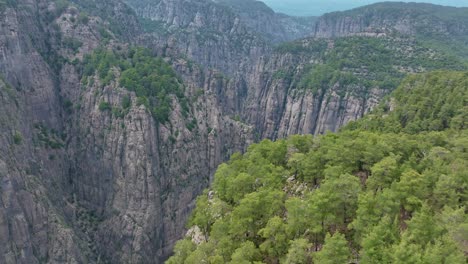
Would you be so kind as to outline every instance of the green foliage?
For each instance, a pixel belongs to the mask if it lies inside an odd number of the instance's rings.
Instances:
[[[180,240],[175,247],[174,251],[174,255],[165,263],[169,264],[178,264],[183,263],[192,252],[195,251],[196,247],[194,243],[192,241],[188,240]]]
[[[115,117],[120,118],[124,118],[127,113],[127,110],[117,107],[112,107],[112,113]]]
[[[20,145],[23,141],[23,137],[21,133],[22,132],[16,131],[13,134],[13,141],[16,145]]]
[[[311,89],[314,94],[316,94],[320,91],[323,91],[331,87],[336,83],[339,82],[343,84],[348,85],[358,82],[358,79],[349,73],[343,73],[338,70],[336,70],[330,66],[325,64],[326,65],[318,65],[312,68],[312,70],[302,78],[298,86],[299,88],[306,89]]]
[[[234,154],[228,163],[220,165],[215,175],[211,191],[206,191],[198,200],[189,225],[198,225],[208,240],[195,247],[193,255],[190,259],[199,263],[250,263],[346,263],[355,257],[359,263],[464,263],[468,230],[466,208],[468,197],[468,163],[468,132],[465,126],[458,125],[441,130],[437,127],[429,127],[421,133],[407,133],[401,125],[393,130],[368,129],[353,124],[339,133],[320,136],[296,136],[275,142],[267,140],[251,146],[244,155]],[[433,81],[424,88],[425,92],[419,91],[419,82],[410,82],[411,88],[406,87],[405,99],[399,99],[400,89],[394,93],[395,101],[400,102],[383,116],[373,115],[373,121],[382,124],[401,108],[409,108],[414,95],[427,102],[436,102],[443,98],[465,97],[467,73],[446,73],[446,79],[439,76],[438,81]],[[415,121],[425,123],[429,119],[436,120],[443,117],[436,112],[432,114],[419,114]],[[466,108],[461,107],[452,116],[466,116]],[[439,92],[439,81],[446,84],[444,92]],[[405,125],[413,123],[416,118],[408,118]],[[452,90],[452,85],[465,87]],[[430,79],[426,74],[418,78]],[[425,109],[424,104],[414,110]],[[454,98],[451,103],[460,106]],[[446,124],[453,123],[449,117]]]
[[[260,245],[260,249],[267,255],[274,258],[278,258],[285,255],[287,253],[289,244],[288,237],[286,230],[286,225],[280,217],[276,216],[269,220],[265,227],[258,232],[260,236],[266,240]]]
[[[317,252],[314,256],[314,263],[321,264],[334,264],[343,263],[343,264],[347,263],[350,256],[350,249],[348,248],[347,241],[344,236],[344,234],[336,233],[332,236],[329,234],[326,235],[325,242],[323,247],[321,251]]]
[[[317,40],[315,41],[306,42],[298,41],[292,42],[288,42],[281,44],[275,48],[275,51],[281,53],[289,53],[296,54],[306,53],[308,54],[315,53],[319,55],[323,54],[326,50],[328,45],[326,40]]]
[[[194,117],[191,121],[192,122],[187,123],[187,125],[186,126],[189,131],[193,131],[197,126],[197,121]]]
[[[409,3],[403,4],[401,3],[383,2],[343,12],[337,12],[326,14],[323,18],[329,21],[333,24],[339,19],[344,17],[348,18],[358,18],[364,21],[384,21],[387,27],[392,24],[395,29],[400,21],[405,20],[410,26],[413,36],[424,44],[437,50],[441,50],[458,57],[468,58],[468,46],[466,45],[468,38],[464,31],[457,28],[452,28],[452,25],[466,25],[468,22],[468,8],[457,8],[453,7],[418,3]]]
[[[387,263],[391,263],[392,255],[392,249],[390,245],[394,244],[397,240],[398,235],[398,231],[397,227],[387,215],[386,217],[382,218],[379,224],[373,228],[363,240],[362,243],[361,255],[361,259],[360,263],[367,264],[380,263],[384,264]]]
[[[139,17],[139,21],[141,25],[144,32],[149,33],[155,33],[159,35],[167,35],[168,33],[168,31],[164,23],[162,22],[149,19],[141,17]]]
[[[64,12],[66,8],[70,5],[70,2],[66,0],[55,0],[54,3],[55,3],[56,13],[59,15]]]
[[[67,37],[62,39],[62,45],[66,48],[71,49],[74,53],[78,52],[79,48],[84,44],[82,42],[74,38],[70,37]]]
[[[106,43],[108,43],[113,37],[111,33],[104,27],[101,26],[98,30],[99,33],[101,37],[103,42]]]
[[[81,12],[78,17],[78,23],[85,25],[87,25],[89,22],[89,17],[87,13]]]
[[[55,149],[59,149],[64,147],[64,141],[66,137],[66,135],[62,133],[63,134],[59,134],[56,130],[52,129],[51,129],[40,123],[36,123],[34,127],[37,133],[36,132],[37,137],[34,140],[34,144],[38,143],[44,147],[47,148]]]
[[[125,109],[125,110],[130,108],[132,103],[130,96],[126,95],[122,98],[122,108]]]
[[[298,240],[291,241],[291,245],[286,256],[286,258],[284,262],[286,264],[305,264],[310,263],[310,261],[311,257],[309,253],[309,249],[312,245],[305,239],[296,239]]]
[[[86,56],[84,60],[83,73],[84,76],[91,76],[98,75],[103,86],[108,85],[111,81],[115,81],[114,71],[117,70],[121,72],[119,80],[120,85],[130,91],[135,92],[137,99],[137,105],[144,105],[152,114],[155,119],[162,123],[168,122],[172,109],[172,102],[176,97],[179,101],[186,116],[189,110],[188,103],[184,95],[184,88],[179,78],[171,66],[162,59],[152,56],[149,50],[141,48],[135,48],[125,52],[119,52],[110,50],[98,49],[93,54]],[[122,103],[124,109],[129,107],[130,102],[124,98]],[[192,129],[196,126],[196,122],[191,125]]]
[[[248,241],[241,244],[241,245],[233,254],[231,263],[234,264],[249,264],[255,261],[260,260],[260,256],[261,256],[259,251],[256,247],[255,244],[250,241]]]
[[[104,86],[109,84],[114,78],[113,72],[111,70],[112,67],[118,65],[119,59],[117,55],[112,51],[101,49],[97,49],[94,53],[90,55],[86,55],[83,61],[84,66],[83,67],[83,75],[89,77],[94,76],[97,72],[98,78],[99,76],[101,82]]]
[[[392,98],[383,103],[369,115],[363,119],[350,124],[346,129],[361,129],[384,132],[402,132],[415,134],[424,131],[441,131],[448,128],[457,129],[466,129],[468,120],[468,107],[467,103],[468,97],[468,73],[464,72],[436,72],[427,74],[408,76],[393,94]]]
[[[109,102],[101,101],[99,105],[99,110],[102,111],[107,111],[112,109],[112,108]]]
[[[397,87],[407,72],[418,72],[439,69],[462,70],[467,68],[457,57],[447,55],[441,52],[437,52],[425,47],[417,41],[401,37],[394,36],[384,38],[362,37],[351,37],[334,39],[332,48],[323,53],[322,48],[316,48],[317,55],[324,63],[307,65],[297,85],[298,89],[310,89],[315,94],[323,94],[324,91],[337,84],[341,86],[342,93],[349,91],[365,97],[369,89],[377,87],[382,89],[393,90]],[[297,43],[294,45],[305,48],[308,44]],[[324,40],[315,40],[316,46]],[[314,50],[310,50],[308,54],[312,55]]]

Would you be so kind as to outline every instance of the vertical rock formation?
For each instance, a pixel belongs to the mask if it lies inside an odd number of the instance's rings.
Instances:
[[[245,150],[250,143],[265,138],[280,138],[292,134],[318,134],[334,130],[368,112],[389,91],[377,85],[366,87],[337,81],[318,91],[299,85],[310,69],[326,63],[334,49],[334,41],[328,41],[317,51],[308,49],[314,39],[291,44],[300,52],[282,51],[271,44],[313,34],[310,19],[301,20],[274,13],[259,2],[250,9],[252,2],[193,0],[130,1],[136,12],[118,0],[93,1],[87,0],[73,0],[71,5],[61,1],[19,0],[0,4],[0,230],[0,263],[160,263],[170,254],[174,242],[183,235],[186,220],[194,204],[194,200],[208,184],[213,171],[234,152]],[[120,71],[115,66],[111,69],[115,77],[105,83],[97,73],[85,78],[82,60],[99,47],[124,52],[134,45],[145,46],[161,57],[174,68],[183,83],[189,106],[188,116],[180,99],[173,95],[169,122],[157,122],[147,107],[141,106],[135,93],[124,88],[119,82]],[[316,36],[338,36],[334,32],[362,31],[366,24],[342,22],[329,26],[323,19],[317,25]],[[126,113],[119,112],[125,97],[131,101]],[[339,69],[359,75],[366,69]],[[363,74],[366,80],[374,77]],[[456,27],[462,30],[465,23]]]

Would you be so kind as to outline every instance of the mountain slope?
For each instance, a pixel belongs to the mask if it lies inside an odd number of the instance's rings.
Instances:
[[[455,56],[447,56],[446,52],[427,47],[425,42],[411,36],[388,32],[378,36],[362,34],[361,38],[342,40],[337,40],[337,48],[334,40],[326,41],[317,41],[309,39],[281,45],[272,51],[272,46],[252,36],[263,34],[256,31],[241,19],[242,33],[232,28],[239,16],[249,16],[249,12],[269,14],[270,21],[274,13],[263,5],[252,1],[231,2],[227,1],[218,1],[233,8],[233,12],[215,5],[209,1],[200,1],[188,4],[180,1],[170,1],[148,2],[132,2],[138,13],[164,25],[148,24],[150,28],[168,27],[164,37],[158,36],[156,41],[151,37],[143,44],[154,48],[164,46],[164,53],[183,54],[204,67],[213,67],[220,70],[225,74],[228,81],[226,88],[218,89],[218,97],[223,99],[223,112],[233,117],[238,116],[244,122],[254,125],[260,138],[277,138],[296,133],[309,133],[318,134],[329,130],[334,131],[351,120],[358,118],[370,110],[381,97],[396,87],[401,79],[406,73],[440,69],[462,70],[466,66]],[[307,81],[307,77],[326,67],[331,67],[334,74],[320,87]],[[371,49],[376,49],[374,59],[391,58],[391,60],[376,66],[370,59],[366,61],[367,53]],[[346,45],[357,47],[361,45],[359,54],[353,55],[351,49],[346,49]],[[322,63],[326,60],[334,60],[334,63]],[[199,37],[207,33],[211,38]],[[239,41],[239,39],[251,39],[255,41]],[[211,15],[203,15],[210,9]],[[355,59],[359,65],[353,65]],[[200,20],[195,19],[200,13]],[[211,25],[219,27],[211,29]]]
[[[234,155],[229,162],[218,167],[212,187],[198,198],[196,208],[190,221],[191,228],[185,240],[179,241],[175,248],[175,254],[166,263],[236,263],[247,262],[270,263],[341,263],[352,261],[362,263],[429,263],[436,262],[466,263],[466,257],[466,218],[467,180],[465,176],[467,155],[466,106],[468,76],[466,72],[438,72],[408,77],[395,93],[392,102],[393,107],[388,114],[375,113],[342,132],[314,138],[307,136],[295,136],[275,142],[265,141],[251,146],[245,155]],[[446,130],[449,126],[428,129],[419,124],[435,122],[453,124],[451,130]],[[443,103],[435,110],[426,106],[430,101]],[[369,122],[380,124],[388,122],[389,126],[368,126]],[[412,134],[401,132],[413,127]],[[401,113],[415,113],[401,118]],[[450,113],[450,109],[457,109],[457,113]]]
[[[354,9],[349,11],[328,13],[321,17],[316,23],[314,37],[336,37],[367,33],[365,34],[371,34],[384,33],[390,31],[396,31],[402,34],[411,35],[415,36],[422,40],[426,41],[429,46],[434,48],[436,47],[449,51],[458,56],[468,58],[468,41],[467,37],[468,27],[468,8],[460,8],[440,6],[430,4],[416,3],[397,3],[385,2]]]
[[[305,37],[312,36],[315,17],[293,17],[276,13],[262,2],[249,0],[217,0],[216,2],[226,5],[234,10],[234,12],[240,16],[241,20],[250,28],[254,31],[262,34],[265,38],[274,42],[275,43],[289,41]]]
[[[80,263],[89,262],[96,257],[90,244],[85,243],[87,236],[68,221],[74,217],[73,208],[67,200],[72,193],[73,186],[69,185],[71,158],[65,147],[68,136],[65,132],[67,124],[63,117],[67,115],[65,107],[66,83],[75,81],[72,87],[76,88],[77,79],[72,74],[64,75],[69,69],[61,64],[66,60],[72,60],[86,50],[93,49],[103,37],[99,30],[101,18],[89,16],[86,24],[78,20],[77,9],[69,7],[68,3],[48,1],[9,1],[2,11],[0,31],[0,48],[2,56],[0,60],[2,105],[0,105],[2,114],[1,135],[2,146],[0,155],[1,171],[1,207],[0,212],[1,246],[0,263],[30,263],[59,262]],[[122,5],[114,5],[114,15],[125,19],[120,20],[130,28],[132,24],[132,19],[122,14]],[[82,41],[73,41],[72,36]]]
[[[307,39],[275,47],[271,29],[287,18],[259,7],[248,11],[260,12],[267,21],[264,25],[248,22],[251,15],[245,8],[235,6],[233,2],[216,3],[200,0],[189,0],[140,1],[142,8],[134,11],[119,0],[92,1],[86,0],[19,0],[0,2],[0,111],[0,234],[0,263],[161,263],[171,253],[174,243],[185,233],[185,222],[193,208],[195,199],[211,182],[216,167],[234,153],[245,151],[249,144],[264,138],[275,139],[298,133],[320,134],[330,130],[335,131],[350,121],[358,119],[377,105],[407,74],[437,69],[465,69],[460,60],[437,50],[425,47],[412,37],[390,34],[378,38],[363,36],[321,40]],[[285,25],[279,25],[288,34],[297,34]]]
[[[403,132],[412,134],[419,133],[423,131],[442,131],[447,129],[462,130],[467,128],[468,117],[467,114],[468,85],[467,80],[467,74],[462,72],[457,73],[435,72],[437,73],[427,74],[420,76],[411,76],[405,79],[398,90],[396,90],[391,98],[386,100],[370,114],[364,118],[349,125],[345,128],[350,130],[361,129],[383,132]]]
[[[394,90],[404,76],[411,73],[442,69],[462,70],[467,68],[460,59],[425,47],[417,40],[397,35],[389,35],[376,38],[364,36],[346,37],[331,40],[315,39],[306,39],[279,46],[271,56],[261,61],[248,80],[249,87],[263,87],[259,90],[249,89],[242,109],[250,109],[239,114],[249,123],[253,123],[263,138],[281,138],[293,134],[322,134],[329,130],[336,131],[351,120],[356,120],[372,109],[381,98]]]
[[[298,18],[276,13],[262,2],[254,0],[243,0],[239,1],[225,0],[217,0],[179,1],[157,1],[135,0],[127,0],[126,2],[135,9],[138,14],[145,19],[160,22],[165,26],[169,27],[174,24],[178,26],[187,26],[187,22],[192,22],[195,24],[203,23],[203,20],[211,20],[213,17],[206,16],[205,10],[211,10],[211,15],[215,14],[219,18],[223,18],[223,20],[217,24],[205,23],[204,28],[199,30],[208,30],[213,25],[223,25],[227,16],[234,16],[237,24],[260,36],[266,41],[275,43],[282,42],[312,35],[315,18]],[[197,21],[193,20],[193,16],[197,16]],[[159,12],[165,9],[170,12]],[[230,20],[234,21],[232,17],[229,17]]]

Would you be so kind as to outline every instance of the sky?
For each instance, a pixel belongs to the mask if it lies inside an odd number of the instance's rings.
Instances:
[[[304,16],[317,16],[329,12],[346,10],[365,5],[377,2],[382,2],[383,0],[379,1],[371,0],[260,0],[264,2],[276,11],[291,15]],[[441,5],[456,6],[460,7],[463,6],[468,7],[468,0],[411,0],[402,2],[427,2]]]

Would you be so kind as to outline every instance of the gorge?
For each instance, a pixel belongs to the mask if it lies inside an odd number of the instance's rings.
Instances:
[[[195,200],[209,185],[218,166],[236,152],[245,152],[250,144],[266,139],[274,140],[297,134],[320,134],[335,131],[370,112],[410,74],[441,70],[466,71],[468,54],[468,9],[419,4],[383,3],[318,17],[298,18],[276,13],[261,2],[246,0],[126,0],[6,0],[0,2],[0,205],[0,263],[162,263],[172,254],[173,246],[186,233],[186,222],[195,205]]]

